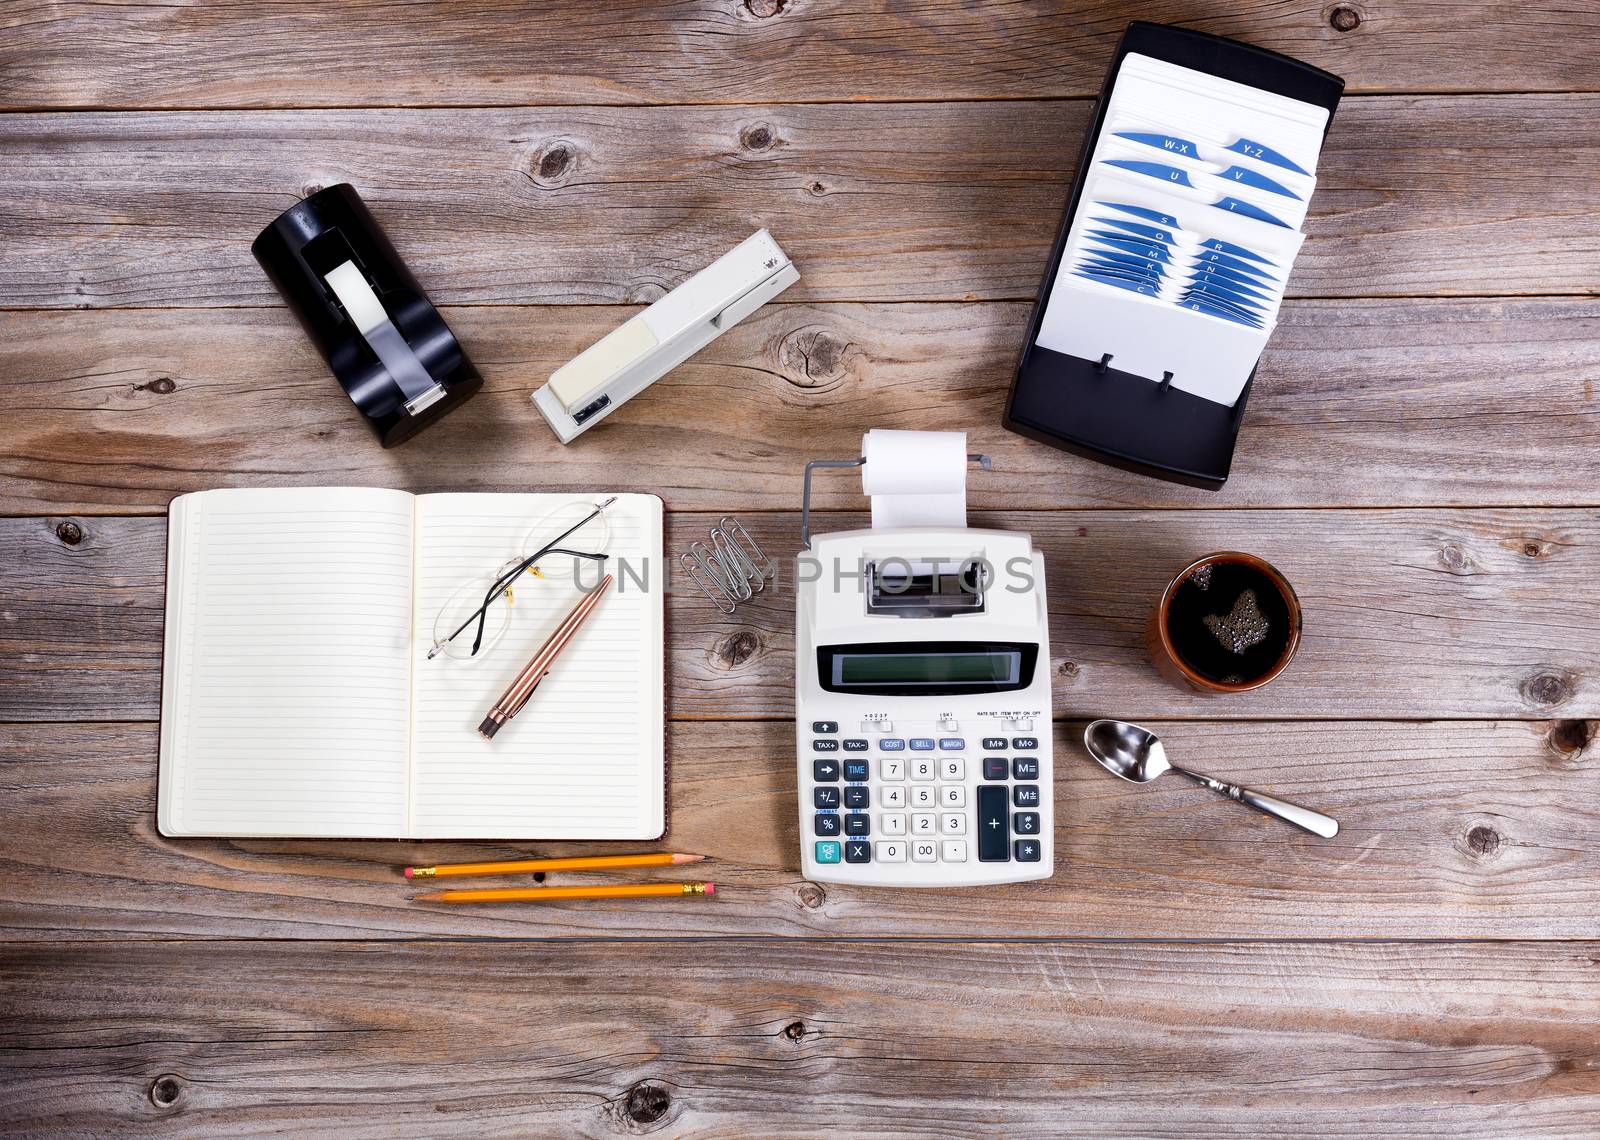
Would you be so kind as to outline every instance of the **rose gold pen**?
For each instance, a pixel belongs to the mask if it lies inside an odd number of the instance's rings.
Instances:
[[[585,595],[555,629],[533,658],[496,702],[478,728],[478,733],[486,739],[492,739],[501,727],[521,711],[542,679],[549,673],[551,665],[568,644],[613,582],[613,575],[607,574],[594,590]]]

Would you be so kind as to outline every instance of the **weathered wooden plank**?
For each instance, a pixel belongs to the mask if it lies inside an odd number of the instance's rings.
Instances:
[[[1330,717],[1531,717],[1600,715],[1600,671],[1595,654],[1600,606],[1592,585],[1600,565],[1600,511],[1582,510],[1007,512],[973,514],[975,524],[1030,532],[1048,560],[1056,711],[1065,716]],[[7,583],[0,647],[8,666],[0,676],[0,720],[153,719],[158,705],[165,529],[163,518],[81,518],[0,520],[0,581]],[[1219,549],[1246,549],[1268,558],[1286,572],[1304,602],[1306,632],[1296,663],[1270,687],[1237,697],[1215,698],[1176,689],[1156,676],[1143,645],[1144,622],[1169,577],[1196,555]],[[680,718],[786,717],[792,708],[792,574],[730,619],[688,587],[668,598],[673,709]],[[798,520],[792,512],[745,517],[767,552],[786,561],[798,550]],[[669,552],[706,533],[716,515],[674,513],[669,520]],[[861,515],[824,515],[815,522],[821,532],[862,525]]]
[[[467,307],[446,312],[488,379],[474,402],[397,451],[378,449],[292,319],[282,310],[106,310],[5,313],[0,369],[8,376],[6,416],[0,418],[0,512],[71,513],[163,509],[173,494],[223,485],[364,484],[414,489],[523,489],[534,471],[540,487],[616,487],[660,492],[679,510],[743,511],[793,508],[806,459],[854,453],[868,427],[968,428],[973,447],[995,457],[996,473],[971,480],[971,503],[981,509],[1049,509],[1074,506],[1233,506],[1554,505],[1595,502],[1600,479],[1600,407],[1591,377],[1600,369],[1600,300],[1575,299],[1292,302],[1286,307],[1256,380],[1229,486],[1215,494],[1130,475],[1028,442],[1000,429],[999,422],[1028,311],[1026,304],[780,304],[737,327],[570,447],[561,448],[527,400],[554,369],[620,322],[615,307]],[[830,478],[818,485],[820,504],[846,508],[858,501],[856,481]]]
[[[1326,810],[1343,823],[1335,841],[1317,840],[1176,779],[1141,788],[1107,776],[1082,753],[1080,721],[1056,727],[1057,869],[1048,882],[964,891],[874,890],[808,883],[800,877],[792,725],[785,721],[677,723],[672,728],[672,847],[713,856],[690,876],[668,870],[661,879],[710,878],[720,886],[716,900],[655,905],[588,903],[462,908],[411,904],[397,869],[407,864],[508,858],[529,849],[552,854],[593,853],[596,845],[162,839],[154,830],[156,733],[152,725],[0,726],[0,776],[5,784],[7,825],[0,833],[0,940],[199,937],[402,938],[418,936],[960,938],[969,937],[1292,938],[1600,938],[1600,770],[1594,721],[1550,722],[1154,722],[1177,760]],[[567,875],[561,882],[617,881],[645,876]]]
[[[0,148],[8,173],[0,188],[7,240],[0,248],[0,306],[17,307],[277,304],[277,297],[247,252],[252,237],[279,211],[312,187],[347,179],[357,184],[437,302],[629,302],[649,299],[759,226],[770,227],[804,274],[789,299],[861,300],[1022,299],[1035,295],[1088,119],[1087,102],[943,104],[79,114],[0,116]],[[1589,207],[1600,168],[1600,95],[1353,98],[1340,112],[1325,150],[1306,243],[1289,287],[1295,296],[1582,293],[1600,288],[1600,220]]]
[[[1352,91],[1556,91],[1593,88],[1592,45],[1600,27],[1592,6],[1559,2],[1441,5],[1418,2],[1331,6],[1304,2],[1208,9],[1171,1],[1009,4],[997,0],[846,3],[841,0],[705,0],[604,5],[412,3],[399,14],[379,0],[328,7],[309,0],[281,0],[248,6],[67,4],[20,0],[0,16],[0,107],[212,107],[777,101],[1027,98],[1091,95],[1098,91],[1117,38],[1131,19],[1174,22],[1296,55],[1342,75]]]
[[[1594,943],[1559,946],[1003,945],[863,945],[845,942],[818,949],[766,944],[536,947],[499,944],[210,944],[5,947],[0,953],[6,1012],[0,1063],[8,1088],[0,1112],[7,1135],[114,1134],[137,1128],[186,1137],[249,1134],[482,1136],[664,1134],[726,1137],[848,1135],[1173,1137],[1307,1134],[1336,1137],[1591,1137],[1600,1097],[1592,1031],[1600,1009]]]

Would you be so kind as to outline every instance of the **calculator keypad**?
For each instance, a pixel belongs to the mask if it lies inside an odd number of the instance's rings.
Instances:
[[[864,737],[839,738],[837,721],[814,721],[812,743],[812,821],[816,863],[963,864],[969,862],[1037,862],[1043,859],[1040,766],[1038,737],[983,736],[981,740],[950,736],[876,737],[876,745]],[[862,732],[888,731],[863,722]]]

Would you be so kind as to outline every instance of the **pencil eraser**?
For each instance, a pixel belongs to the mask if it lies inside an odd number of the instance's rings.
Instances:
[[[709,895],[715,895],[715,884],[709,882],[704,885],[704,894]]]
[[[409,879],[413,878],[414,867],[406,867],[403,872],[405,877]]]

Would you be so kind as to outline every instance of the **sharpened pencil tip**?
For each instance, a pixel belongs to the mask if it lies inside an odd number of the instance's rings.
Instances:
[[[672,857],[672,861],[674,865],[693,863],[699,862],[705,860],[707,856],[699,854],[674,853]]]

